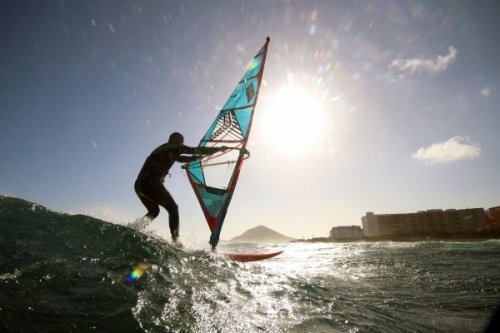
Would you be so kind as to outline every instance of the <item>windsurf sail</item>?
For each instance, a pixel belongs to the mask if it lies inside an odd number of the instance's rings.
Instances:
[[[230,149],[206,156],[185,166],[189,180],[201,206],[211,232],[210,243],[213,249],[217,246],[227,211],[232,198],[239,175],[243,160],[251,156],[246,148],[252,123],[254,111],[256,106],[264,69],[268,46],[270,39],[268,36],[266,42],[250,63],[245,74],[236,87],[210,127],[199,143],[199,147],[220,147],[225,146]]]

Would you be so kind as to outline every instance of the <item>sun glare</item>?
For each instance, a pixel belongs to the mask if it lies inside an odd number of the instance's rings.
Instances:
[[[292,152],[300,154],[305,153],[306,150],[314,149],[314,145],[317,144],[324,131],[324,114],[322,106],[318,98],[304,91],[280,91],[272,101],[268,104],[263,118],[262,127],[266,141],[274,148],[288,153]]]

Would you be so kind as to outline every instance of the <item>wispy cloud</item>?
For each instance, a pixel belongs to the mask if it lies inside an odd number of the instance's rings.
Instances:
[[[422,72],[426,72],[432,74],[438,73],[443,71],[447,69],[455,60],[457,56],[458,51],[453,46],[449,46],[447,55],[442,56],[438,55],[436,59],[421,59],[417,58],[401,59],[394,59],[388,68],[392,69],[396,71],[396,75],[398,79],[404,79],[409,77],[416,73],[419,74]]]
[[[472,142],[469,137],[455,136],[447,141],[434,144],[427,148],[421,148],[411,156],[415,159],[423,161],[427,164],[447,163],[467,159],[474,159],[480,155],[481,151],[479,144]]]
[[[485,87],[481,90],[480,94],[485,97],[489,96],[491,92],[490,91],[489,87]]]

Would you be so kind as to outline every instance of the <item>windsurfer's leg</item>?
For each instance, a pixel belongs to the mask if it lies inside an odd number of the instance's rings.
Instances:
[[[158,194],[159,202],[160,206],[164,207],[168,211],[169,215],[169,226],[171,233],[173,241],[177,240],[179,236],[179,213],[178,206],[172,196],[165,187],[162,186],[159,195]]]
[[[147,219],[149,221],[143,221],[148,224],[158,216],[160,212],[160,210],[158,202],[154,200],[154,194],[146,194],[143,192],[149,192],[144,190],[144,187],[140,184],[139,180],[137,180],[134,187],[136,193],[138,197],[142,203],[146,208],[148,212],[142,219],[143,220]]]
[[[129,223],[128,227],[138,231],[145,229],[160,213],[160,206],[151,200],[144,196],[138,193],[137,195],[146,209],[148,210],[147,214],[143,217],[133,222]]]

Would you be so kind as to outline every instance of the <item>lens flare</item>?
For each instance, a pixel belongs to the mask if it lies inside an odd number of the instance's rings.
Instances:
[[[249,64],[248,67],[248,69],[252,70],[253,69],[259,65],[259,61],[255,60],[257,59],[252,59]]]
[[[145,272],[146,266],[143,264],[139,264],[134,268],[133,272],[128,275],[126,279],[126,283],[129,284],[133,283],[134,282]]]

